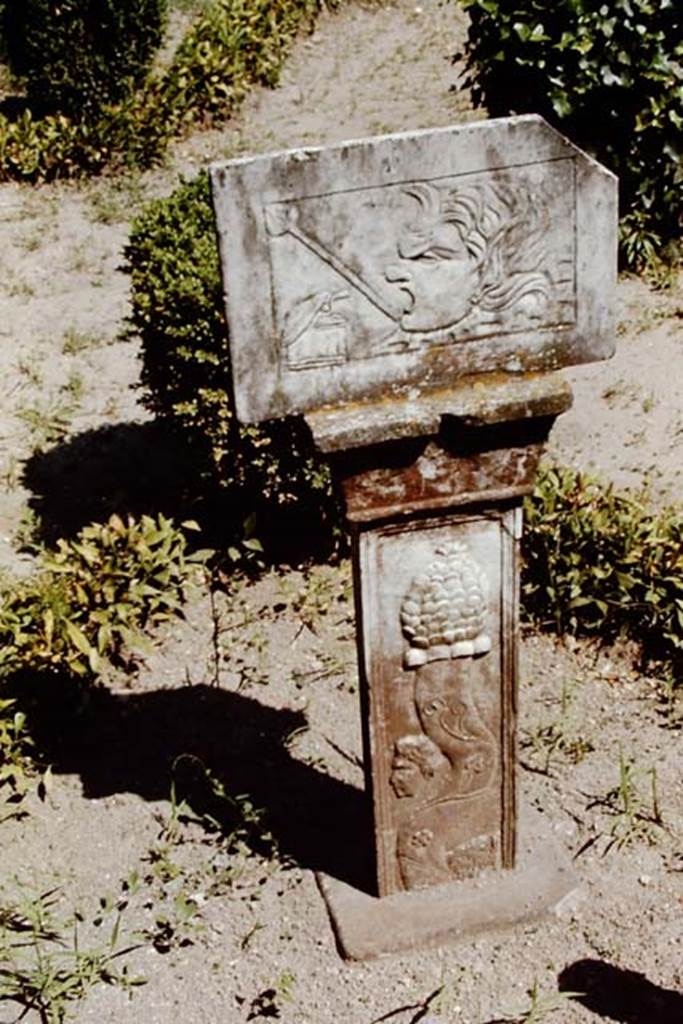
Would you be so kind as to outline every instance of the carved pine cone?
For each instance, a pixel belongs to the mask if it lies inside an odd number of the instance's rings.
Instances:
[[[406,661],[409,668],[437,659],[470,655],[490,649],[490,640],[483,635],[487,611],[487,581],[484,573],[473,559],[464,543],[455,540],[436,549],[436,557],[427,567],[425,572],[415,577],[401,607],[401,624],[410,647]]]

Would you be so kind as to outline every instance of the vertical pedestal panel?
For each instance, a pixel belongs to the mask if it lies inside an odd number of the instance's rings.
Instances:
[[[515,801],[514,754],[516,665],[517,553],[521,508],[510,507],[436,516],[360,530],[356,535],[355,562],[363,683],[368,711],[365,757],[373,796],[379,896],[470,878],[488,867],[513,867],[515,849]]]

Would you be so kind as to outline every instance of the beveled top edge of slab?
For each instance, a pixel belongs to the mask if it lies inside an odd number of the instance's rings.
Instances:
[[[462,379],[451,387],[420,394],[415,397],[387,398],[381,401],[356,402],[305,413],[304,417],[317,446],[322,452],[331,453],[403,439],[438,435],[444,420],[451,419],[470,429],[534,418],[558,416],[572,406],[572,392],[568,383],[560,373],[532,373],[521,375],[498,373]]]
[[[212,162],[208,168],[211,178],[217,181],[220,171],[226,168],[237,168],[271,162],[279,158],[306,159],[322,153],[333,153],[383,143],[414,139],[422,137],[451,134],[456,132],[460,135],[469,133],[483,134],[503,125],[520,126],[533,123],[545,129],[610,178],[616,181],[618,176],[573,143],[568,137],[553,127],[539,114],[530,113],[470,122],[455,123],[434,127],[412,129],[384,134],[350,138],[323,145],[305,145],[243,156]]]

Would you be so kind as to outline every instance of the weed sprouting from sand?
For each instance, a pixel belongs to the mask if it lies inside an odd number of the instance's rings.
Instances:
[[[18,1020],[33,1009],[44,1024],[63,1024],[77,1004],[98,984],[116,985],[130,992],[146,979],[129,974],[124,958],[136,948],[135,944],[121,946],[122,917],[127,905],[123,902],[100,913],[88,923],[77,910],[66,916],[59,915],[60,891],[52,888],[36,895],[20,888],[15,894],[0,893],[0,1000],[12,1002],[23,1008]],[[106,920],[109,932],[98,942],[94,940],[94,932],[105,925]],[[86,923],[91,937],[87,944],[83,945],[81,931]]]

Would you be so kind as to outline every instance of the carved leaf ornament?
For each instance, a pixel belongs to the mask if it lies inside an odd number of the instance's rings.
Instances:
[[[434,558],[422,573],[415,577],[402,603],[400,615],[403,632],[409,644],[404,663],[406,668],[417,668],[432,661],[483,654],[491,650],[491,640],[485,631],[487,610],[488,584],[486,576],[463,542],[453,541],[438,547]]]

